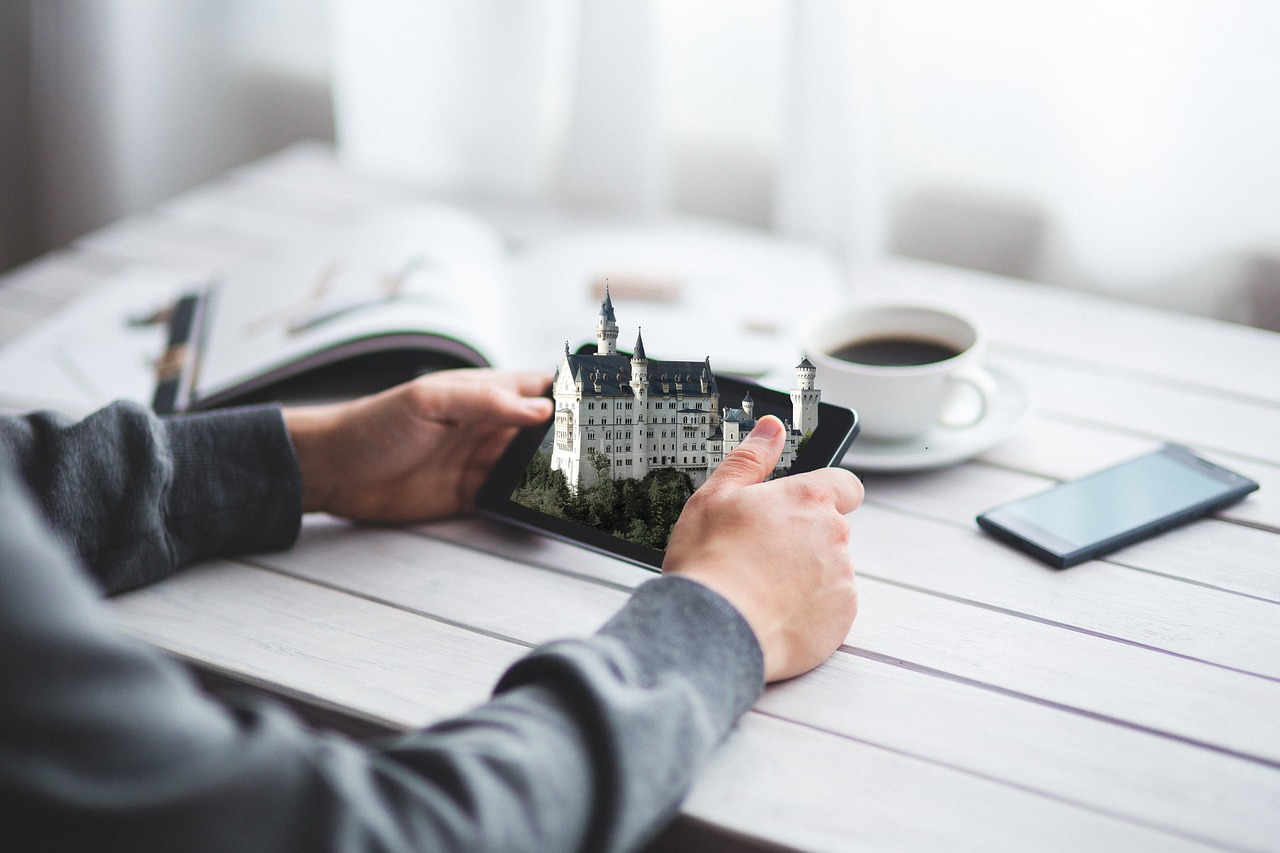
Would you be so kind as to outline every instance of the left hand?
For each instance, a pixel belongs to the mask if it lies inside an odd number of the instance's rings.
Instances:
[[[471,509],[481,484],[518,429],[547,420],[552,414],[552,401],[540,396],[549,386],[552,377],[541,373],[467,369],[433,373],[375,395],[340,404],[286,409],[283,414],[303,475],[303,511],[322,511],[354,520],[389,522],[419,521],[448,516]]]

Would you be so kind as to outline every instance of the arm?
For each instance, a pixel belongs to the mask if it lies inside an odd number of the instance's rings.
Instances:
[[[275,550],[290,546],[297,537],[302,484],[278,408],[256,407],[161,420],[136,404],[116,403],[76,423],[52,412],[0,419],[0,453],[8,451],[59,538],[70,545],[109,593],[148,583],[198,559],[230,553]]]
[[[777,459],[778,434],[745,441],[702,500],[692,502],[676,531],[694,530],[672,549],[671,575],[646,584],[596,637],[544,646],[510,669],[491,702],[466,715],[373,750],[307,731],[270,703],[230,709],[204,699],[176,665],[113,631],[62,551],[5,480],[0,512],[21,522],[0,535],[0,648],[13,653],[0,657],[0,800],[15,806],[0,812],[0,841],[15,839],[19,849],[55,849],[107,834],[128,849],[349,850],[370,849],[628,849],[644,841],[673,812],[702,760],[761,690],[766,660],[773,678],[785,672],[775,662],[800,660],[791,650],[803,624],[784,625],[787,615],[852,584],[845,541],[828,517],[854,506],[809,475],[777,483],[759,483]],[[397,434],[386,417],[427,418],[426,431],[447,424],[442,413],[463,411],[422,390],[469,394],[445,376],[350,406],[303,413],[314,433],[295,437],[301,465],[337,487],[316,491],[318,507],[361,516],[363,471],[404,480],[403,500],[420,500],[418,465],[350,466],[367,452],[384,461],[397,455],[377,445],[376,436],[394,435],[412,447],[419,429]],[[474,473],[459,467],[429,502],[447,513],[466,503]],[[790,537],[765,549],[752,530],[769,530]],[[529,407],[500,393],[489,401],[502,411]],[[786,581],[760,600],[745,591],[767,587],[766,576]],[[448,426],[484,438],[487,431],[466,420]],[[423,511],[403,503],[381,504],[380,513]],[[811,562],[825,569],[790,578],[793,567]],[[483,445],[504,444],[505,423]],[[731,576],[744,572],[753,582],[735,586]],[[799,510],[783,511],[791,499],[799,497]],[[455,467],[457,453],[436,462]]]
[[[13,477],[0,473],[0,510],[7,522],[0,538],[0,831],[0,849],[35,851],[110,848],[137,851],[336,851],[629,849],[647,838],[674,809],[700,760],[759,692],[761,658],[747,625],[724,600],[695,583],[671,577],[648,584],[595,638],[551,644],[517,663],[502,679],[496,699],[468,714],[375,748],[307,730],[284,710],[265,702],[228,707],[206,699],[178,665],[118,633],[64,548],[54,541]]]

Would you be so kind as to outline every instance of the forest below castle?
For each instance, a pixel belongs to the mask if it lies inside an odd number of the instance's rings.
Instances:
[[[574,521],[635,543],[659,549],[665,549],[672,528],[694,489],[691,479],[685,474],[673,468],[654,469],[641,479],[629,478],[611,479],[609,459],[594,449],[588,452],[588,460],[599,477],[597,482],[576,492],[571,489],[563,472],[552,468],[550,452],[539,451],[529,465],[512,498],[515,502],[550,515]]]

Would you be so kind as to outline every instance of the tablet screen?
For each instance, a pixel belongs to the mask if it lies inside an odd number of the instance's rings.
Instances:
[[[686,501],[762,416],[774,415],[785,424],[787,440],[773,478],[825,467],[838,462],[857,433],[857,417],[853,411],[821,402],[812,367],[806,360],[797,365],[795,387],[785,392],[714,373],[708,358],[698,362],[650,360],[639,340],[636,355],[587,347],[575,354],[565,353],[549,393],[556,405],[551,422],[522,431],[512,443],[476,499],[482,513],[659,569],[670,532]]]

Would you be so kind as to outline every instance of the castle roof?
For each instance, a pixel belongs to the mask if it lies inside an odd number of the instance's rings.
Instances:
[[[646,358],[645,352],[643,344],[641,330],[638,329],[636,342],[633,353],[633,359],[638,360],[645,360]]]
[[[811,363],[807,357],[803,357],[801,362],[797,366],[798,369],[803,369],[816,370],[815,366]]]
[[[595,354],[567,355],[570,372],[583,382],[583,394],[595,394],[594,384],[598,381],[601,387],[598,396],[611,397],[634,397],[631,386],[631,357],[624,354],[605,355]],[[715,378],[706,362],[648,360],[648,395],[660,396],[678,391],[691,396],[702,396],[701,377],[706,372],[709,394],[718,394]]]
[[[601,304],[600,315],[608,322],[616,322],[614,311],[607,283],[605,289],[605,297]]]

